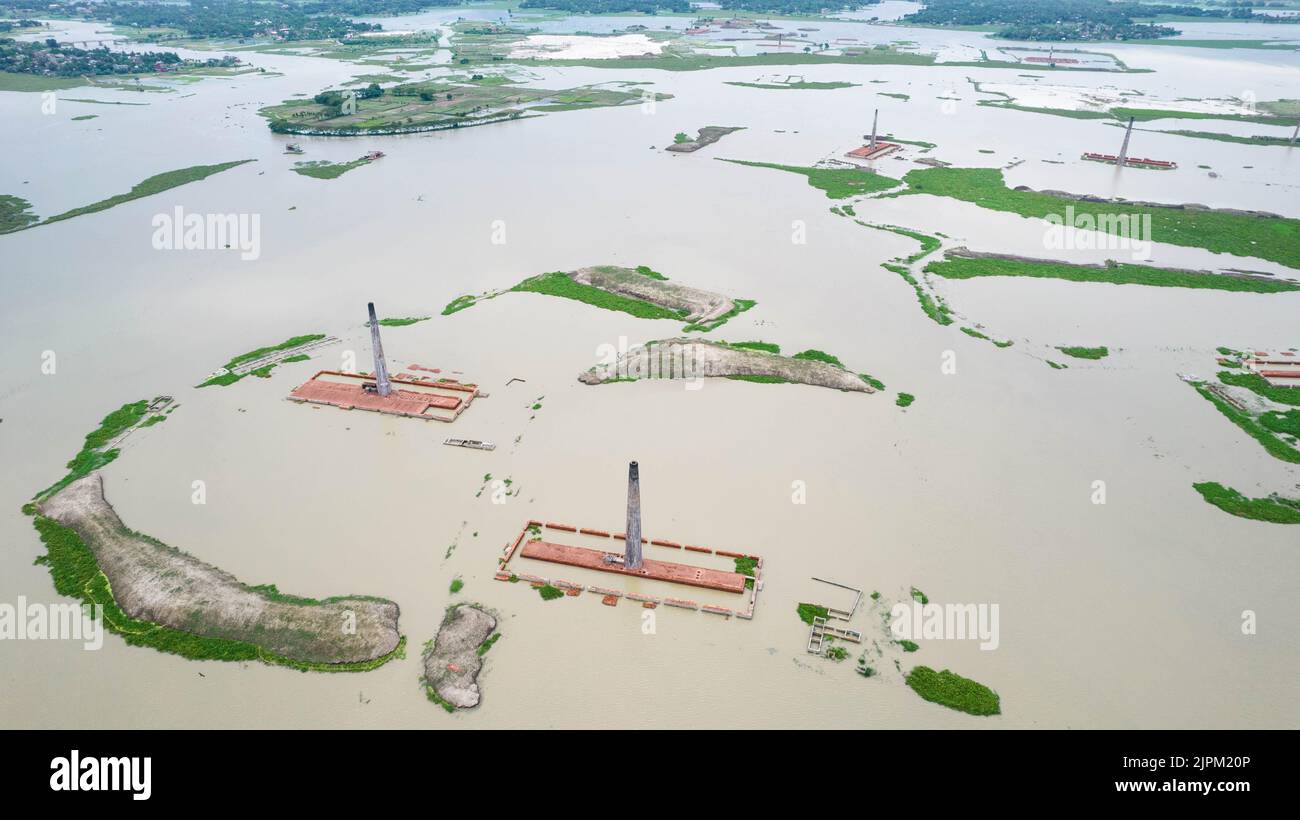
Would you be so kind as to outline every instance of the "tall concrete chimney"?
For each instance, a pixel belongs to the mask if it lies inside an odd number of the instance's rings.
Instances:
[[[878,109],[876,109],[873,115],[873,124],[870,138],[869,147],[873,149],[877,146],[877,141]]]
[[[1117,163],[1117,167],[1124,167],[1127,159],[1129,144],[1135,118],[1131,116],[1126,131],[1126,133],[1121,148]]]
[[[369,320],[372,339],[372,347],[374,359],[374,374],[376,381],[376,392],[382,397],[388,396],[392,391],[379,333],[379,325],[374,304],[368,302]]]
[[[640,510],[639,479],[639,468],[636,460],[629,463],[626,534],[624,567],[630,569],[639,569],[642,565],[642,544]]]

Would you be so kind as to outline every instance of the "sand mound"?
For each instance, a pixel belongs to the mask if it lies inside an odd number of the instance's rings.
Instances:
[[[336,597],[319,602],[264,593],[247,587],[228,573],[151,538],[128,529],[104,497],[101,475],[92,472],[38,505],[39,513],[76,532],[93,554],[101,571],[108,577],[116,604],[129,616],[204,637],[244,641],[293,660],[315,663],[361,662],[376,659],[393,651],[399,644],[397,604],[381,599]]]
[[[691,379],[713,377],[740,377],[797,383],[855,392],[876,392],[857,374],[823,361],[795,358],[767,352],[733,347],[724,343],[679,338],[652,342],[625,352],[613,362],[593,367],[579,376],[579,382],[594,385],[618,381],[654,378]]]
[[[583,268],[569,274],[574,281],[609,292],[636,299],[676,311],[687,310],[688,314],[683,318],[692,323],[705,323],[713,321],[731,311],[736,306],[731,299],[723,295],[686,286],[644,275],[633,269],[614,266],[597,266]]]
[[[424,683],[433,689],[442,700],[458,708],[474,708],[479,702],[481,697],[476,679],[482,667],[482,658],[477,650],[496,628],[496,619],[475,605],[461,605],[449,609],[430,650],[424,656]]]

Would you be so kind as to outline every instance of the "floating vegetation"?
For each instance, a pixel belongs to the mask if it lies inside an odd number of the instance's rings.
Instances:
[[[1209,503],[1234,516],[1279,524],[1300,524],[1300,499],[1287,498],[1277,494],[1262,498],[1250,498],[1235,490],[1214,482],[1193,483],[1193,488]]]
[[[1072,346],[1057,346],[1056,349],[1068,356],[1081,359],[1098,360],[1106,357],[1110,354],[1108,348],[1104,346],[1096,347]]]
[[[795,166],[770,163],[718,158],[722,161],[752,167],[775,169],[805,176],[811,186],[825,192],[828,198],[839,199],[887,190],[898,186],[900,181],[868,170],[856,168],[824,168]]]
[[[925,700],[976,716],[988,716],[1000,714],[1000,699],[996,692],[984,685],[951,672],[946,669],[939,673],[926,666],[917,666],[906,675],[906,684]]]

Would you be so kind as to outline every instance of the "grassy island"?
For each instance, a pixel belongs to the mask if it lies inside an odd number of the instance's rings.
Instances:
[[[761,343],[742,343],[738,345],[683,337],[651,341],[621,353],[615,361],[597,365],[579,375],[579,381],[590,386],[647,379],[685,379],[722,378],[768,384],[800,384],[831,388],[846,392],[874,393],[875,389],[865,377],[845,368],[837,358],[821,351],[810,350],[796,356],[785,356],[772,351],[778,347]]]
[[[69,473],[25,506],[47,551],[35,561],[48,568],[58,593],[102,608],[105,627],[131,645],[145,646],[192,659],[261,662],[312,671],[365,671],[404,655],[404,639],[397,631],[397,606],[389,601],[359,595],[318,600],[282,594],[274,585],[251,586],[177,549],[126,527],[105,498],[99,469],[118,457],[117,442],[134,430],[146,428],[169,399],[129,403],[110,414],[86,438],[81,451],[68,463]],[[349,633],[338,628],[345,618],[354,618],[355,630]]]
[[[969,279],[988,276],[1012,276],[1059,279],[1067,281],[1219,290],[1237,292],[1272,293],[1300,290],[1300,283],[1255,276],[1242,276],[1199,271],[1157,268],[1150,266],[1110,261],[1104,265],[1086,265],[994,255],[967,255],[951,251],[944,259],[928,263],[924,271],[949,279]]]
[[[807,178],[809,185],[825,192],[828,198],[840,199],[887,190],[896,187],[900,184],[899,180],[864,169],[850,168],[828,168],[806,167],[740,160],[718,158],[722,161],[752,167],[774,169],[803,175]]]
[[[1082,359],[1097,360],[1107,357],[1110,354],[1108,348],[1104,346],[1096,347],[1070,346],[1057,346],[1057,350],[1069,356]]]
[[[316,333],[292,337],[276,345],[256,349],[233,358],[215,374],[196,387],[232,385],[249,374],[265,378],[277,364],[305,360],[307,357],[298,353],[299,349],[325,339],[325,334]]]
[[[685,332],[709,332],[756,305],[754,300],[734,298],[672,282],[667,276],[644,265],[633,268],[611,265],[599,265],[566,272],[557,271],[530,277],[506,291],[489,292],[478,296],[464,295],[456,298],[443,309],[443,315],[449,315],[466,309],[481,301],[494,298],[506,292],[528,292],[564,298],[646,319],[665,319],[686,322]]]
[[[477,604],[456,604],[447,608],[436,636],[425,645],[422,660],[423,673],[421,680],[429,700],[451,713],[458,709],[475,708],[482,698],[476,681],[483,667],[483,657],[502,634],[496,631],[498,619],[484,607]]]
[[[1195,483],[1193,487],[1205,501],[1234,516],[1273,523],[1284,524],[1300,524],[1300,499],[1287,498],[1276,494],[1262,498],[1249,498],[1237,491],[1214,482]]]
[[[201,165],[157,174],[134,186],[130,191],[41,220],[29,212],[30,203],[13,196],[0,196],[0,234],[60,221],[105,210],[124,203],[156,194],[214,175],[255,160],[247,159],[211,165]]]
[[[759,89],[784,90],[832,90],[852,87],[856,87],[860,84],[844,81],[814,82],[805,81],[779,82],[764,83],[760,82],[749,82],[729,81],[724,84],[735,86]]]
[[[1114,217],[1151,215],[1151,236],[1163,243],[1208,249],[1213,252],[1266,259],[1300,270],[1300,220],[1270,215],[1167,204],[1103,201],[1066,194],[1007,188],[1001,170],[951,167],[910,170],[902,179],[909,187],[905,194],[923,193],[966,201],[988,209],[1013,213],[1032,218],[1061,218],[1067,205],[1079,216],[1091,216],[1100,232],[1118,235],[1120,227]]]
[[[459,128],[501,122],[542,113],[643,103],[642,92],[619,82],[557,90],[512,85],[483,79],[479,81],[450,82],[445,79],[405,83],[383,89],[376,83],[359,90],[327,90],[310,99],[294,99],[259,110],[273,132],[322,136],[345,136],[399,134]],[[670,96],[658,94],[653,99],[667,100]]]
[[[1248,435],[1253,438],[1272,456],[1288,463],[1300,463],[1300,448],[1283,437],[1300,422],[1298,416],[1279,413],[1257,413],[1246,410],[1239,403],[1231,402],[1217,389],[1212,389],[1212,385],[1203,382],[1191,384],[1199,394],[1214,405],[1222,414]],[[1295,441],[1296,437],[1293,433],[1290,440]]]
[[[996,692],[977,682],[967,679],[948,670],[937,672],[927,666],[917,666],[906,675],[906,684],[925,700],[976,716],[1000,715],[1000,699]]]
[[[296,162],[291,170],[303,176],[319,179],[336,179],[351,170],[368,164],[374,160],[367,156],[347,162],[337,163],[323,160]]]

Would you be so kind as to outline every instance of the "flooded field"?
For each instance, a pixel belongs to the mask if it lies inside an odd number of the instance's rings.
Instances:
[[[1177,161],[1178,170],[1155,172],[1080,161],[1082,151],[1116,152],[1124,133],[1112,123],[980,106],[973,82],[1031,87],[1046,69],[836,64],[687,70],[527,65],[525,84],[550,89],[626,80],[673,99],[423,134],[339,138],[274,135],[256,111],[383,69],[319,57],[240,52],[263,73],[205,79],[164,92],[69,88],[45,114],[40,93],[0,92],[0,193],[24,197],[43,216],[107,199],[162,171],[252,158],[255,162],[110,209],[3,236],[7,355],[0,360],[0,600],[58,601],[23,503],[56,479],[101,417],[126,402],[168,394],[181,406],[165,423],[134,432],[104,474],[105,496],[128,525],[255,584],[302,596],[378,595],[398,603],[409,656],[367,673],[307,674],[268,665],[188,661],[109,637],[97,653],[67,641],[0,642],[0,724],[13,727],[1258,727],[1300,727],[1292,680],[1300,670],[1296,528],[1233,517],[1202,501],[1192,482],[1217,480],[1253,496],[1297,491],[1297,468],[1270,457],[1176,376],[1213,373],[1216,346],[1278,351],[1300,345],[1300,293],[1258,294],[1004,278],[936,282],[964,322],[1016,341],[1005,350],[929,320],[905,280],[879,265],[916,251],[917,242],[829,212],[849,201],[862,222],[908,228],[978,250],[1053,259],[1041,221],[930,195],[832,200],[798,174],[717,161],[720,157],[807,167],[861,145],[878,108],[881,133],[936,145],[875,161],[878,173],[899,179],[926,156],[962,167],[1003,168],[1008,186],[1300,216],[1300,151],[1135,131],[1133,153]],[[705,338],[777,343],[784,352],[824,351],[889,387],[875,394],[720,379],[583,385],[576,378],[613,348],[680,335],[681,325],[536,293],[514,293],[443,316],[453,298],[508,288],[528,276],[603,264],[653,268],[673,281],[758,303]],[[639,461],[645,535],[764,556],[764,585],[753,621],[666,608],[602,607],[596,594],[547,601],[524,585],[493,581],[499,555],[530,518],[623,531],[627,462]],[[999,604],[1000,647],[936,639],[873,678],[807,652],[799,602],[834,603],[814,575],[904,601],[915,586],[934,601]],[[1300,77],[1297,52],[1089,43],[1144,73],[1056,72],[1039,83],[1179,99],[1293,99]],[[285,396],[321,369],[371,370],[365,304],[373,300],[382,316],[433,318],[382,331],[392,373],[415,362],[486,390],[452,425],[291,403]],[[418,647],[433,636],[447,604],[461,599],[495,609],[503,637],[486,657],[480,707],[452,716],[424,698]],[[260,251],[154,249],[155,216],[183,211],[259,215]],[[981,33],[842,23],[775,21],[824,41],[911,42],[922,52],[974,54],[994,48]],[[976,718],[921,700],[901,682],[912,663],[951,669],[997,690],[1003,714]],[[192,387],[231,356],[307,332],[337,335],[342,343],[226,387]],[[1202,270],[1243,269],[1296,278],[1279,263],[1166,243],[1154,236],[1153,264]],[[332,180],[291,173],[295,160],[346,162],[374,149],[387,156]],[[690,155],[662,151],[677,134],[710,125],[744,128]],[[451,9],[383,21],[394,30],[424,30],[493,10]],[[741,88],[775,72],[852,87],[808,91]],[[1163,120],[1149,126],[1289,136],[1266,124]],[[1184,24],[1187,39],[1272,36],[1256,25]],[[539,21],[545,33],[625,29],[630,18]],[[1057,345],[1108,345],[1110,357],[1049,368]],[[866,600],[851,624],[884,642],[879,606]],[[496,442],[492,452],[443,446],[447,435]],[[609,586],[600,572],[534,572]],[[1118,253],[1090,250],[1069,260],[1101,263]],[[1258,635],[1241,634],[1242,611],[1258,615]]]

